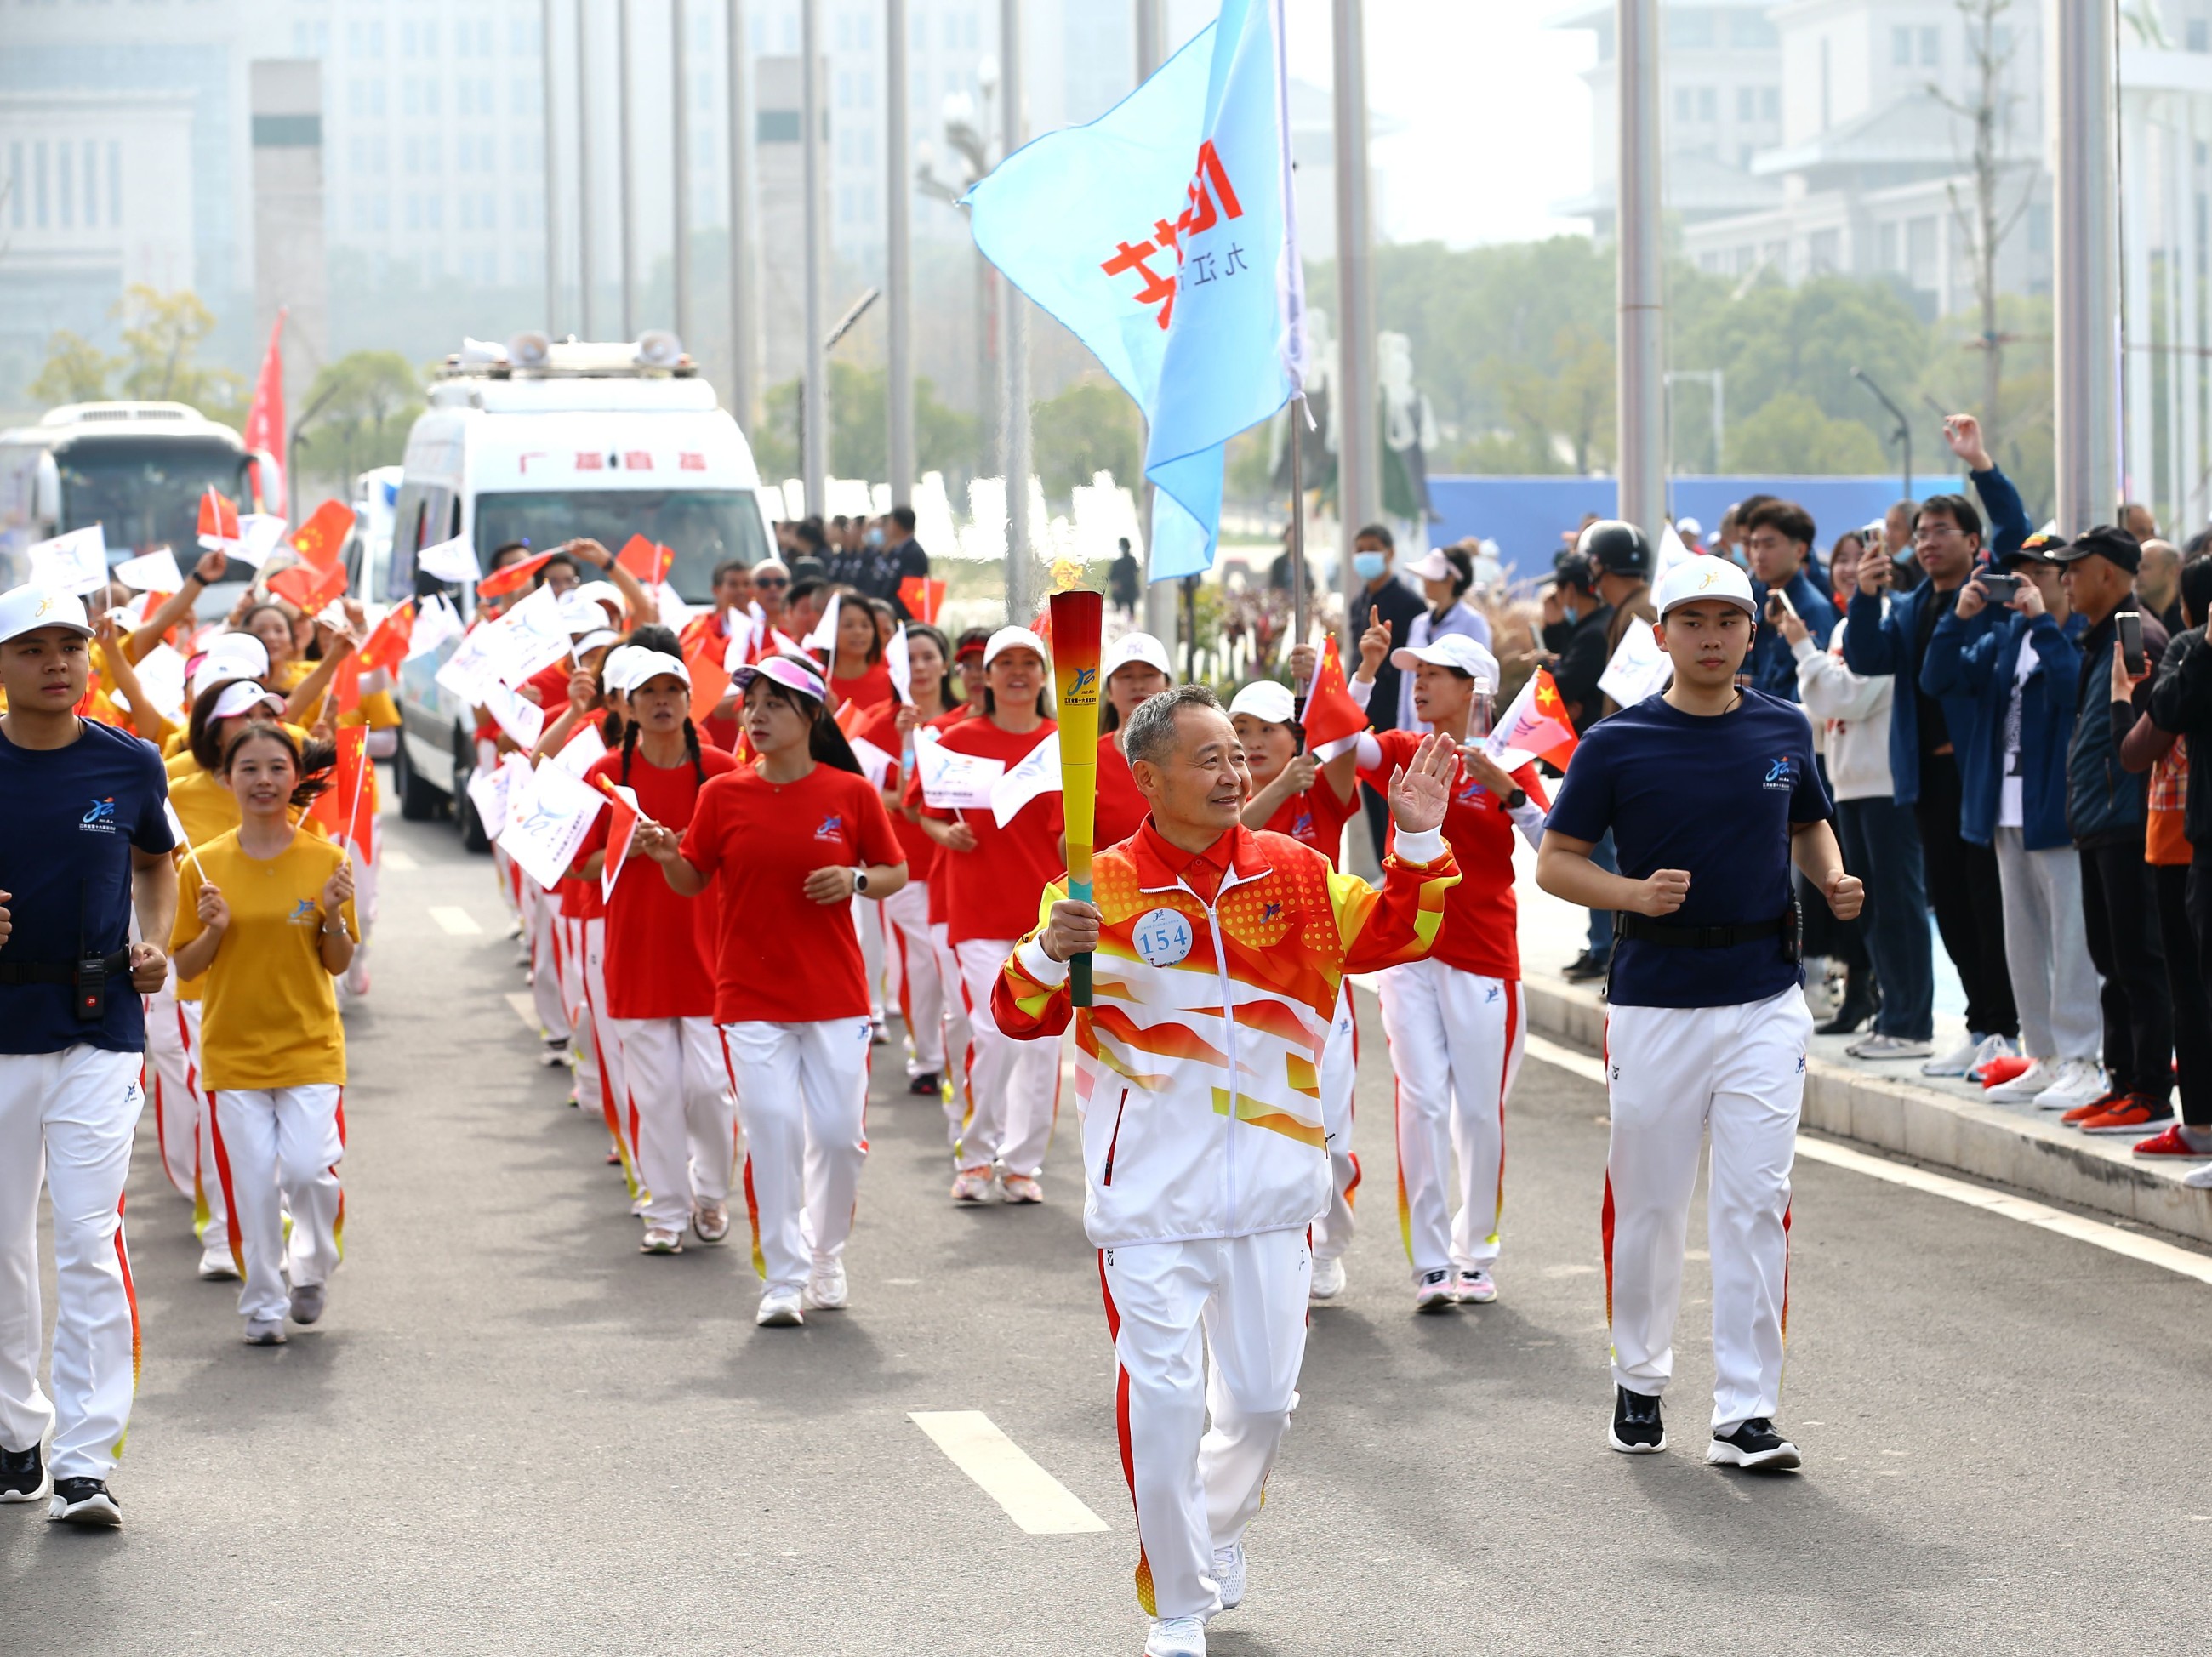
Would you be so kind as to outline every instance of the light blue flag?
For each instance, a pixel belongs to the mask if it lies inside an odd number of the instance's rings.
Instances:
[[[1218,529],[1223,443],[1279,408],[1295,384],[1302,300],[1288,197],[1289,169],[1284,137],[1279,0],[1224,0],[1221,20],[1206,27],[1122,102],[1092,123],[1041,137],[1006,160],[966,196],[978,249],[1022,291],[1077,336],[1144,410],[1152,428],[1146,472],[1157,484],[1151,565],[1156,580],[1210,568]]]

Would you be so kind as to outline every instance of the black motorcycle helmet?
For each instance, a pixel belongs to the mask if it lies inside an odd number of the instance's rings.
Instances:
[[[1594,521],[1583,531],[1576,551],[1590,561],[1597,571],[1640,579],[1649,579],[1652,563],[1650,543],[1640,528],[1626,521],[1613,519]]]

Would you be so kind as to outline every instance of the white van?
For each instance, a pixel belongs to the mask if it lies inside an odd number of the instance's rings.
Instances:
[[[416,554],[457,535],[467,537],[487,570],[496,549],[519,541],[540,552],[587,537],[617,552],[635,533],[674,550],[669,584],[689,604],[708,602],[714,569],[732,559],[751,564],[769,556],[773,538],[759,499],[757,470],[744,436],[671,336],[649,334],[635,343],[548,343],[542,335],[520,335],[505,348],[476,343],[448,360],[429,390],[429,407],[411,428],[392,511],[392,539],[379,596],[394,603],[421,593],[447,592],[468,612],[474,598],[417,571]],[[448,648],[409,663],[401,674],[403,735],[397,762],[403,816],[426,819],[451,801],[468,843],[482,845],[465,796],[475,758],[469,711],[434,677]]]

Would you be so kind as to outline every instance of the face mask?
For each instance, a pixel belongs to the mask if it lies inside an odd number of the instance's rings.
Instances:
[[[883,531],[878,528],[871,528],[866,532],[865,537],[865,544],[872,549],[879,549],[884,545],[884,538]]]
[[[1387,555],[1380,552],[1359,551],[1354,554],[1352,562],[1356,572],[1364,580],[1371,581],[1383,574],[1388,567]]]

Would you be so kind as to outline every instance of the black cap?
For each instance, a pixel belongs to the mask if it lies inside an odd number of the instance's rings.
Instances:
[[[1554,578],[1556,585],[1571,587],[1585,593],[1595,593],[1600,566],[1583,550],[1561,552],[1555,560]]]
[[[1594,521],[1582,531],[1575,550],[1592,561],[1597,571],[1646,579],[1651,570],[1651,550],[1648,539],[1639,527],[1620,519]]]
[[[2130,574],[2138,573],[2141,559],[2141,544],[2136,537],[2121,528],[2110,525],[2095,526],[2084,532],[2058,555],[2057,562],[2072,563],[2094,556],[2102,556]]]
[[[2069,544],[2065,537],[2056,533],[2039,532],[2028,537],[2021,547],[1996,561],[2006,568],[2033,563],[2056,567],[2067,561],[2066,555]]]

